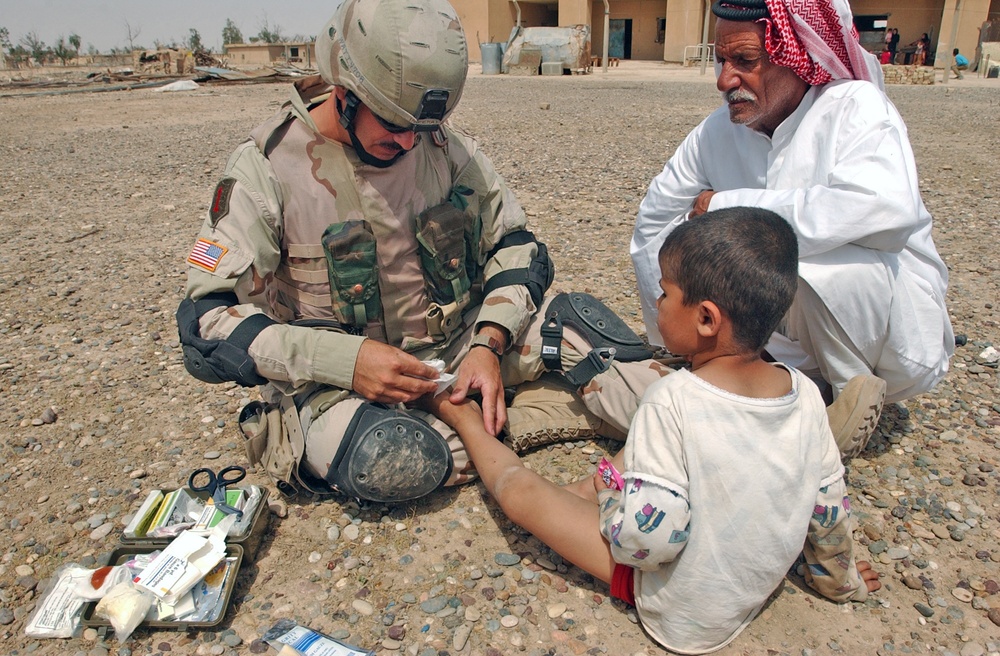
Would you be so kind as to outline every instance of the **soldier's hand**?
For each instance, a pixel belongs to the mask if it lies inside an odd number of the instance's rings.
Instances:
[[[363,342],[359,351],[355,367],[352,386],[354,391],[372,401],[387,403],[409,402],[425,394],[435,392],[438,386],[432,381],[438,377],[437,371],[411,355],[399,349],[368,338]]]
[[[453,386],[453,390],[449,400],[452,404],[461,404],[470,390],[478,390],[481,395],[481,406],[485,430],[493,436],[497,436],[507,420],[504,392],[500,371],[499,359],[488,348],[472,348],[462,362],[457,371],[457,379]]]
[[[710,202],[715,193],[713,190],[707,190],[702,192],[697,196],[692,209],[689,214],[689,218],[695,218],[706,213],[709,209]]]

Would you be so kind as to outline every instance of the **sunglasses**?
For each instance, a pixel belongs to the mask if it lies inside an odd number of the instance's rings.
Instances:
[[[408,132],[415,132],[416,130],[411,127],[402,127],[394,124],[384,119],[373,111],[369,110],[372,115],[383,129],[392,134],[402,134]]]

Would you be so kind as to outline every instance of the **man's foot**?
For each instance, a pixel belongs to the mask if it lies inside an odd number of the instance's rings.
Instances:
[[[843,458],[847,459],[855,457],[863,451],[876,427],[880,416],[885,396],[886,386],[885,381],[873,375],[861,375],[851,379],[831,405],[827,407],[828,420],[836,442]]]
[[[624,434],[604,422],[587,409],[582,400],[566,387],[554,385],[549,380],[541,380],[521,385],[508,409],[505,444],[518,454],[534,448],[560,442],[594,438],[603,436],[624,441]]]

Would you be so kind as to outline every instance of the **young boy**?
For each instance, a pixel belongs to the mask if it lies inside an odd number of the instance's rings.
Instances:
[[[818,388],[797,370],[761,360],[762,348],[790,305],[797,286],[797,242],[791,227],[774,212],[753,208],[731,208],[705,214],[682,225],[668,236],[659,253],[662,296],[658,299],[659,331],[669,351],[690,361],[690,370],[680,370],[650,385],[633,420],[624,449],[592,478],[561,488],[524,467],[518,457],[486,432],[474,405],[451,406],[444,394],[430,402],[431,409],[458,431],[486,487],[510,519],[531,532],[571,562],[611,585],[611,594],[635,605],[645,630],[661,645],[679,653],[705,653],[725,646],[751,621],[802,551],[807,562],[806,581],[834,601],[861,600],[882,586],[866,561],[855,564],[843,468]]]

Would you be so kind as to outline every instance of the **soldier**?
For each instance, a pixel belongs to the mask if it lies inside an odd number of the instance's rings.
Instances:
[[[319,74],[297,82],[291,99],[232,154],[188,261],[188,291],[176,314],[187,370],[203,381],[261,385],[265,401],[248,404],[239,416],[250,461],[262,464],[284,494],[305,489],[385,502],[415,499],[439,487],[469,481],[475,474],[455,433],[436,417],[404,405],[437,390],[439,371],[426,362],[441,359],[456,378],[450,399],[458,404],[470,393],[480,396],[486,430],[518,448],[601,433],[623,438],[645,386],[668,372],[624,323],[594,298],[582,293],[543,298],[554,274],[545,247],[527,229],[523,209],[472,138],[445,122],[461,97],[468,67],[466,39],[454,9],[444,0],[345,0],[316,39]],[[563,385],[524,384],[507,408],[504,388],[535,380],[549,370]]]

